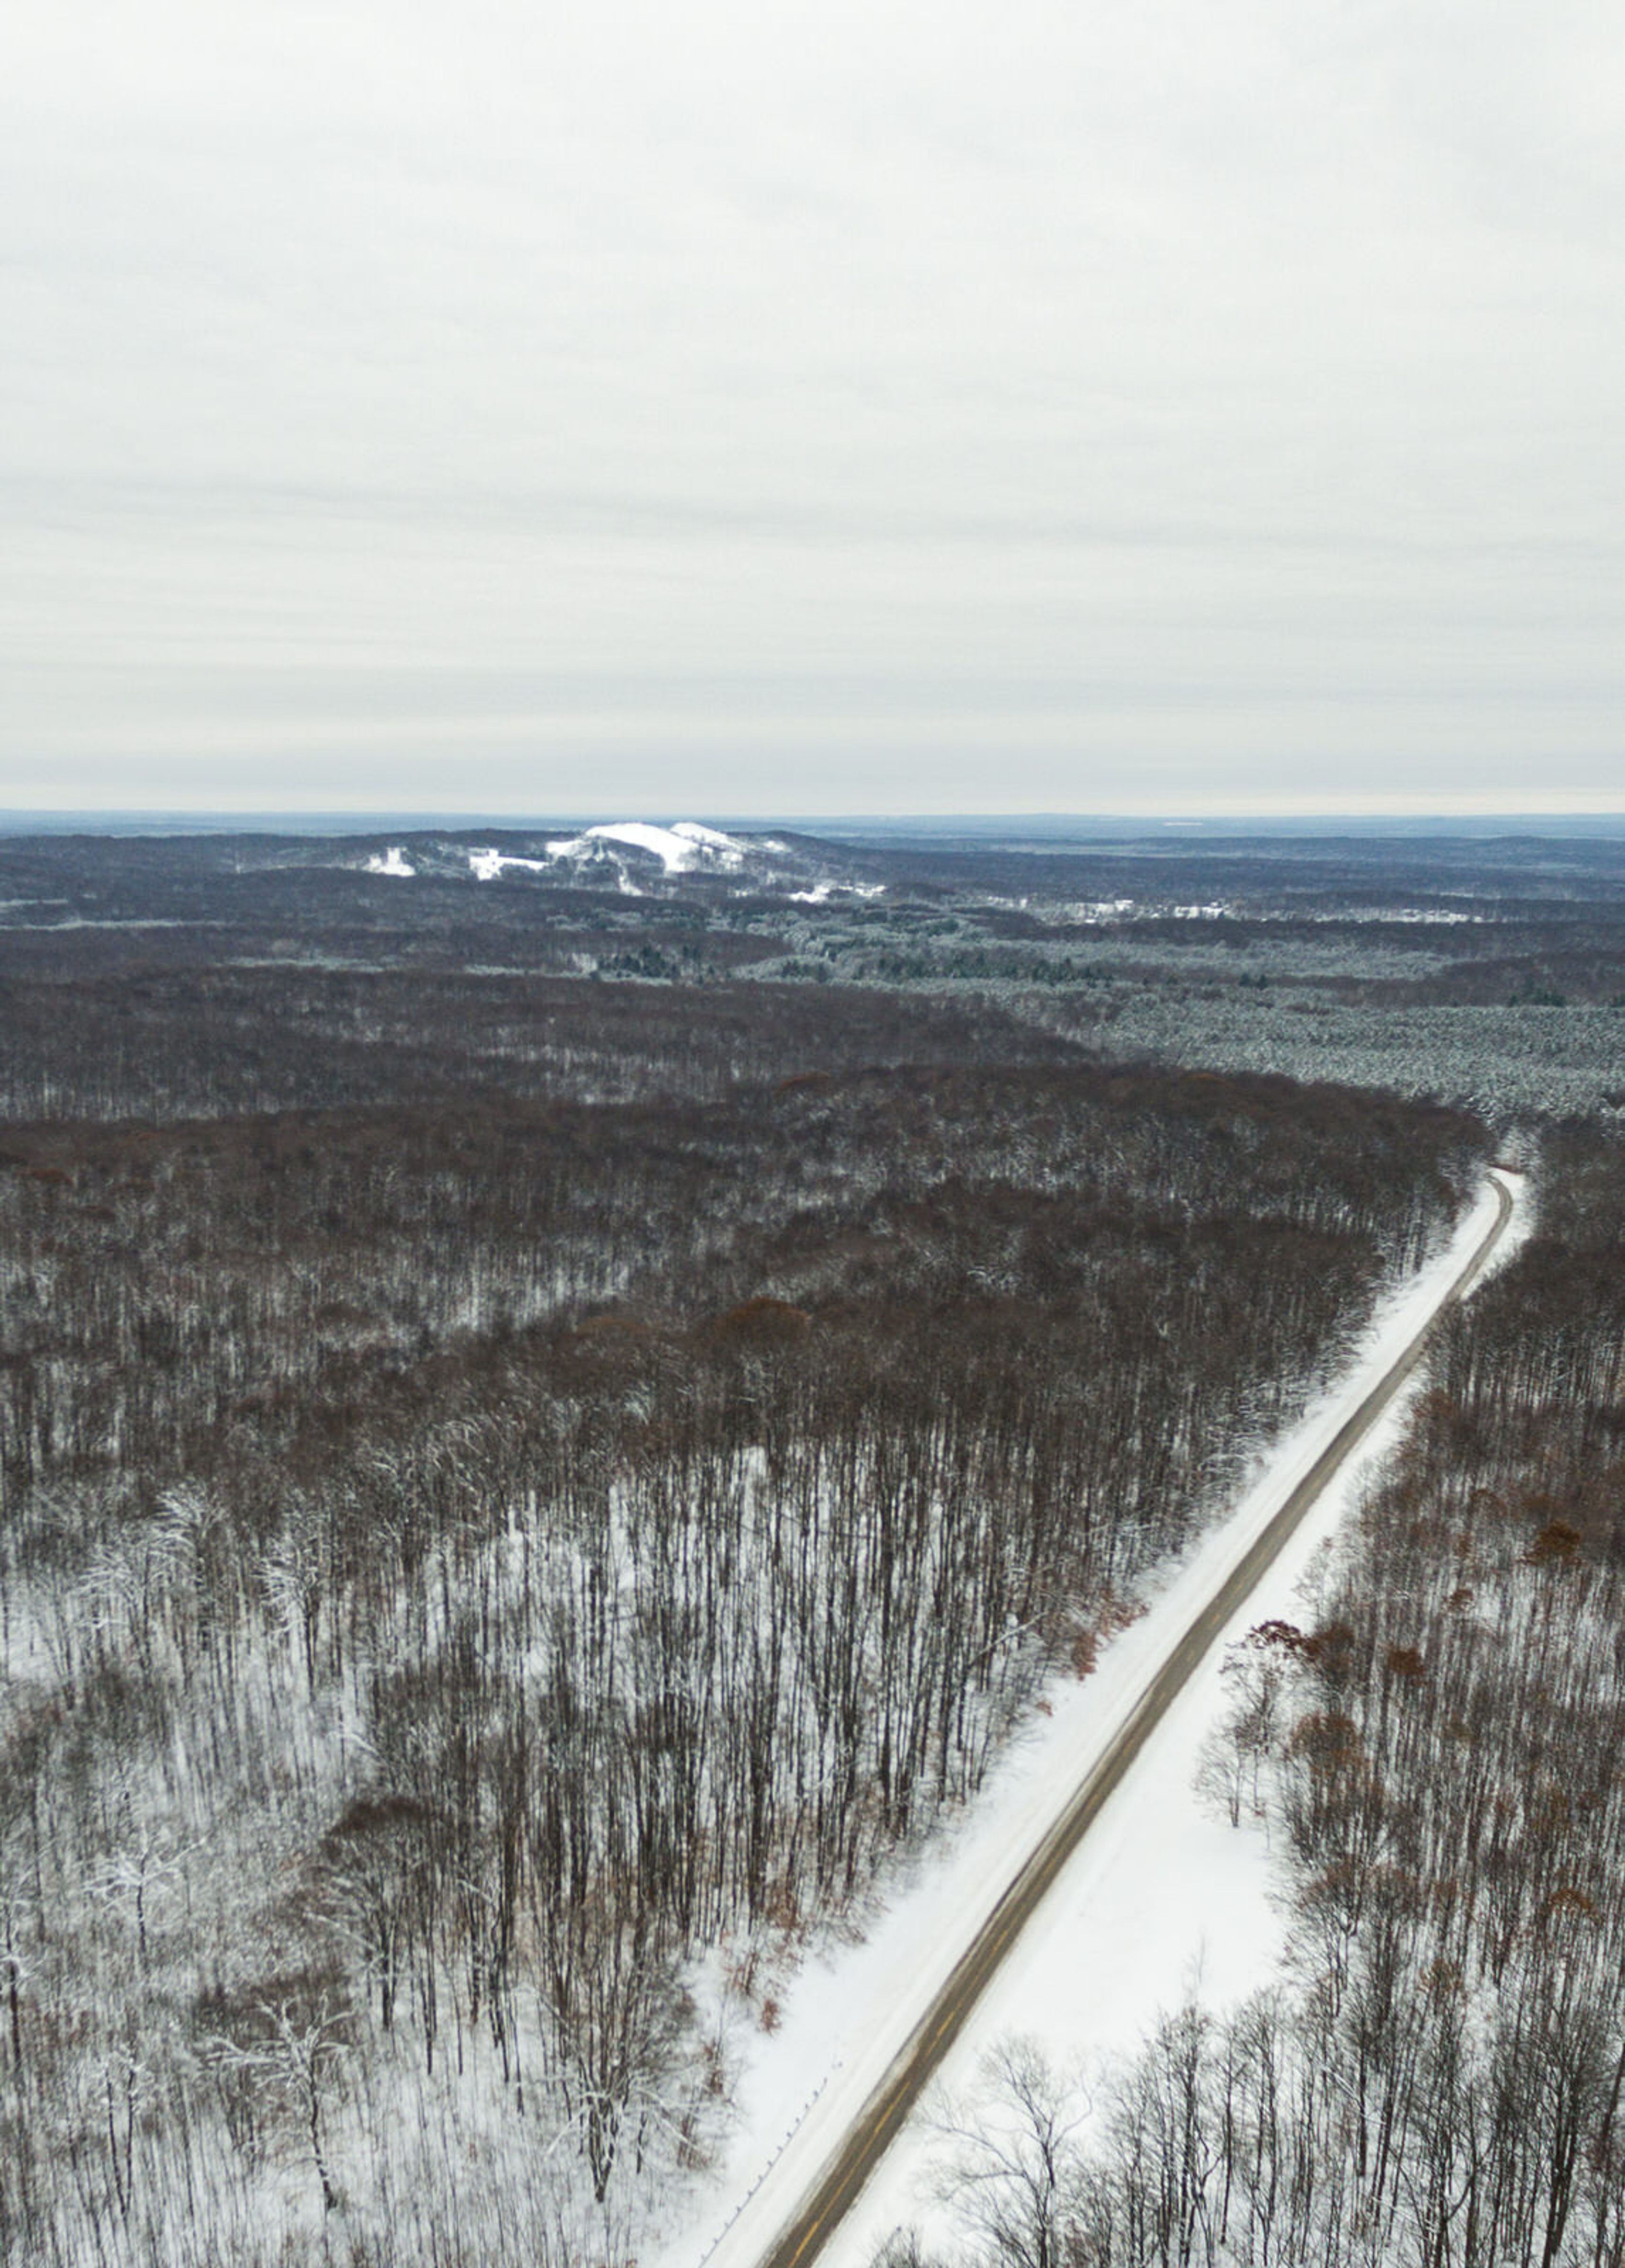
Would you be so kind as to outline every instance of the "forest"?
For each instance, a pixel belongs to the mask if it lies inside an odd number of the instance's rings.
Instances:
[[[845,843],[801,836],[722,837],[721,865],[674,870],[637,845],[588,843],[589,856],[551,857],[558,838],[543,829],[506,834],[350,837],[0,836],[0,981],[9,1117],[188,1117],[497,1092],[597,1101],[633,1098],[649,1080],[698,1099],[743,1079],[920,1054],[957,1061],[1104,1059],[1280,1074],[1452,1101],[1494,1120],[1576,1112],[1614,1124],[1625,1118],[1625,848],[1616,837],[1132,841],[1053,848]]]
[[[1151,877],[1162,909],[1090,928],[1079,909],[1148,885],[1104,852],[1035,918],[999,858],[793,844],[733,874],[459,873],[465,846],[408,845],[402,880],[385,843],[12,839],[0,845],[0,2258],[39,2264],[633,2262],[658,2191],[702,2174],[730,2117],[739,2027],[773,2029],[777,1981],[816,1935],[856,1926],[893,1866],[981,1786],[1048,1677],[1078,1675],[1348,1349],[1384,1285],[1437,1244],[1512,1126],[1540,1160],[1541,1234],[1451,1330],[1416,1425],[1315,1628],[1260,1634],[1213,1767],[1236,1812],[1277,1821],[1302,1909],[1294,1976],[1228,2028],[1192,2016],[1124,2077],[1110,2152],[1068,2167],[1045,2204],[1040,2268],[1089,2260],[1615,2260],[1621,2033],[1614,1704],[1623,1174],[1601,1081],[1589,1117],[1529,1117],[1542,1014],[1604,1021],[1622,963],[1606,858],[1503,909],[1493,971],[1451,924],[1425,978],[1403,961],[1428,897],[1410,872],[1381,882],[1252,859],[1245,913],[1181,914],[1210,874]],[[1526,1043],[1476,1079],[1340,1084],[1225,1060],[1228,1006],[1281,928],[1375,1035],[1429,983],[1516,1023]],[[1142,979],[1215,1045],[1122,1050],[1089,1005]],[[845,936],[938,954],[929,970],[839,968]],[[1576,1007],[1506,1000],[1555,976],[1591,990]]]

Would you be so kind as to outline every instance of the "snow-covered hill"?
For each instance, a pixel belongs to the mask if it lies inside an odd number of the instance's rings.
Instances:
[[[706,870],[736,873],[743,868],[751,846],[724,833],[693,821],[680,821],[668,828],[635,821],[595,826],[573,837],[549,843],[549,858],[576,862],[617,858],[624,849],[642,851],[660,859],[667,874]]]
[[[609,885],[631,895],[688,878],[726,879],[746,889],[815,893],[821,898],[847,887],[867,895],[874,887],[843,876],[838,850],[831,856],[812,843],[790,843],[779,836],[731,834],[692,820],[665,823],[628,820],[594,824],[573,835],[544,837],[511,849],[495,844],[459,846],[470,876],[480,881],[495,881],[506,873],[527,873],[591,886]]]
[[[564,866],[591,873],[615,873],[625,880],[642,869],[669,876],[697,873],[740,874],[762,846],[691,821],[665,826],[634,821],[594,825],[576,836],[548,840],[543,860],[511,858],[493,850],[469,851],[470,868],[480,880],[495,879],[505,865],[521,865],[544,871],[548,866]]]
[[[617,819],[594,822],[571,833],[544,828],[507,830],[485,836],[470,833],[350,837],[341,845],[337,864],[370,878],[611,893],[631,898],[666,898],[694,892],[705,896],[776,897],[799,905],[821,906],[883,896],[888,887],[874,855],[800,835],[733,832],[694,820]],[[315,850],[315,864],[333,863],[332,845]]]

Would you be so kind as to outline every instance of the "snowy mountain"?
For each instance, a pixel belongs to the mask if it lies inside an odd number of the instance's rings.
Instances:
[[[548,861],[588,869],[610,867],[623,872],[642,861],[658,861],[661,872],[668,876],[698,872],[736,873],[742,872],[756,846],[694,821],[681,821],[668,827],[636,821],[593,826],[577,836],[552,840],[545,845]]]
[[[508,874],[529,874],[592,887],[609,885],[633,895],[691,878],[730,880],[739,888],[804,895],[819,902],[843,889],[868,895],[875,887],[846,875],[822,845],[765,836],[730,834],[691,820],[664,824],[632,820],[594,824],[573,835],[547,837],[512,849],[493,844],[459,846],[457,853],[476,881],[495,881]],[[374,865],[373,871],[400,872],[402,867]]]

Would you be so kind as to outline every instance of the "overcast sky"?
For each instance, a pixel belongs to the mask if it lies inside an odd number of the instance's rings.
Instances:
[[[11,0],[0,56],[0,806],[799,811],[1621,807],[1625,797],[1625,33],[1616,0]]]

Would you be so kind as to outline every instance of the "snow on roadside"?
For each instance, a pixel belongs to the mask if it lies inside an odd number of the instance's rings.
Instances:
[[[753,2268],[882,2077],[1000,1893],[1130,1711],[1169,1646],[1422,1322],[1496,1216],[1496,1193],[1488,1184],[1445,1248],[1385,1302],[1341,1379],[1258,1462],[1232,1513],[1159,1581],[1147,1614],[1108,1646],[1087,1681],[1055,1680],[1043,1707],[977,1800],[916,1859],[862,1943],[821,1946],[779,1992],[777,2030],[730,2041],[742,2116],[710,2178],[678,2199],[660,2234],[659,2268]],[[1265,1616],[1289,1613],[1348,1506],[1403,1424],[1401,1396],[1325,1496],[1185,1689],[1069,1864],[962,2036],[930,2096],[966,2095],[986,2048],[1010,2032],[1037,2036],[1060,2059],[1127,2049],[1194,1991],[1215,2007],[1241,1998],[1270,1974],[1282,1939],[1264,1838],[1212,1822],[1190,1792],[1197,1750],[1219,1707],[1218,1670],[1224,1646]],[[922,2181],[933,2151],[928,2102],[912,2119],[823,2257],[831,2268],[866,2268],[879,2243],[898,2224],[930,2219]],[[1526,1184],[1509,1174],[1516,1210],[1497,1266],[1529,1230]]]

